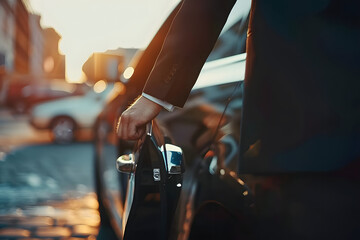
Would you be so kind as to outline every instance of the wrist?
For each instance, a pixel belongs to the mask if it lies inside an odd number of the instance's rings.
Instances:
[[[170,111],[170,112],[174,110],[174,105],[171,104],[165,101],[159,99],[148,94],[144,92],[143,91],[142,96],[155,103],[163,107],[165,110]]]
[[[159,113],[163,108],[162,106],[154,102],[143,96],[142,96],[135,102],[140,102],[138,103],[145,107],[144,110],[147,111]]]

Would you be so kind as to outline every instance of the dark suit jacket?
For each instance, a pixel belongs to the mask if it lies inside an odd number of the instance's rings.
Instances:
[[[360,159],[360,10],[358,0],[325,0],[321,1],[305,0],[299,1],[277,0],[253,0],[247,42],[247,61],[245,83],[245,92],[241,134],[240,159],[240,173],[261,172],[314,171],[329,171],[341,168],[353,160]],[[234,0],[185,0],[169,31],[161,52],[144,88],[144,92],[179,107],[183,106],[194,83],[223,26],[234,3]]]

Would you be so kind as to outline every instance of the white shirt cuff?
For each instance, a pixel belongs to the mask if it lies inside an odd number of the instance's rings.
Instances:
[[[143,94],[141,95],[149,100],[154,102],[158,104],[164,108],[168,111],[173,111],[175,107],[175,106],[169,103],[156,98],[152,96],[145,93],[141,93]]]

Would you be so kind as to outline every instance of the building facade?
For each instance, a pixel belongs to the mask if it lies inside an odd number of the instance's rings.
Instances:
[[[44,36],[42,27],[40,25],[40,16],[35,14],[30,14],[29,17],[29,26],[31,30],[30,39],[30,48],[29,50],[30,62],[29,64],[30,74],[39,77],[41,77],[44,73],[43,65],[44,61]]]
[[[87,60],[83,65],[82,69],[87,77],[87,81],[91,83],[95,83],[100,80],[113,81],[120,81],[120,76],[124,69],[124,57],[121,55],[110,54],[104,53],[93,53]]]
[[[4,103],[10,85],[14,82],[29,82],[44,81],[51,78],[60,78],[65,79],[65,57],[59,53],[58,46],[61,36],[53,29],[43,29],[40,24],[41,17],[33,12],[31,6],[27,0],[0,0],[0,104]],[[52,56],[54,61],[54,66],[50,72],[48,67],[44,72],[45,63],[44,60],[50,56]]]
[[[59,52],[59,42],[61,38],[60,34],[59,34],[52,28],[47,28],[43,30],[44,39],[44,43],[43,48],[44,46],[43,59],[44,77],[47,79],[65,79],[65,56]]]
[[[0,66],[2,74],[5,74],[5,72],[12,72],[14,68],[14,48],[15,40],[14,42],[15,36],[15,15],[13,9],[15,8],[16,0],[2,0],[0,3]]]

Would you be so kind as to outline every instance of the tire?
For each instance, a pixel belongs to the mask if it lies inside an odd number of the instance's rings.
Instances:
[[[56,117],[52,122],[51,127],[51,131],[54,142],[61,144],[65,144],[73,142],[75,138],[75,135],[76,125],[74,120],[68,117]]]

